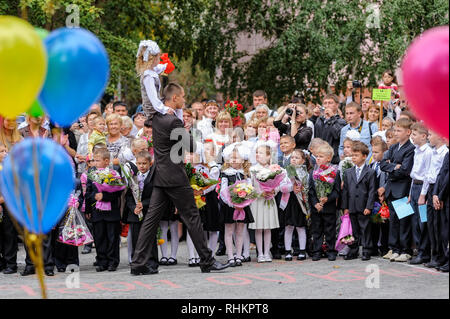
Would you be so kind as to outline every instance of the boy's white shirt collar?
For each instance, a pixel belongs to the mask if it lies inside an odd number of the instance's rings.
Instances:
[[[438,148],[434,148],[434,150],[436,153],[441,154],[447,151],[448,151],[448,149],[446,145],[444,143],[442,146]]]

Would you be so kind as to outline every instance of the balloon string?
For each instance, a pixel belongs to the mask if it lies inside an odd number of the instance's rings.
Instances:
[[[40,221],[42,221],[42,206],[41,197],[40,180],[37,153],[37,148],[35,140],[33,140],[33,156],[34,178],[34,184],[36,195],[36,199],[37,205],[38,221],[37,225],[35,225],[38,232],[38,233],[42,233],[42,226]]]
[[[9,155],[11,159],[12,170],[14,182],[14,189],[15,197],[20,200],[18,200],[18,210],[19,212],[23,212],[22,199],[21,201],[22,196],[20,194],[19,185],[19,179],[17,175],[16,166],[16,165],[13,153],[11,152]],[[24,219],[29,223],[31,218],[31,212],[27,210],[27,214],[24,215]]]
[[[27,246],[29,255],[35,267],[37,274],[41,290],[41,294],[43,299],[47,299],[46,286],[45,287],[44,276],[43,254],[42,243],[45,235],[39,234],[29,233],[25,228],[23,233],[25,234],[24,239]]]
[[[43,207],[46,207],[48,199],[48,194],[49,196],[51,183],[53,177],[55,162],[54,157],[51,157],[51,159],[50,168],[48,173],[46,189],[45,190],[43,200]]]

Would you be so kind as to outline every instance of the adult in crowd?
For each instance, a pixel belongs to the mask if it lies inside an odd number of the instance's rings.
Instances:
[[[44,138],[49,137],[50,133],[49,130],[43,127],[44,120],[44,116],[36,116],[27,115],[26,118],[27,125],[19,130],[21,134],[24,138],[29,137],[40,137]]]
[[[134,126],[133,122],[131,118],[127,116],[121,116],[122,120],[121,132],[122,136],[127,137],[130,141],[135,138],[138,132],[136,128]]]
[[[115,113],[110,115],[106,118],[107,130],[108,134],[106,138],[107,144],[107,148],[111,155],[111,163],[114,165],[125,164],[125,160],[120,160],[121,152],[124,152],[130,145],[129,139],[125,137],[121,134],[122,117]]]
[[[132,118],[134,127],[136,128],[136,136],[140,130],[144,128],[144,124],[146,119],[147,119],[144,112],[142,111],[135,113]]]
[[[2,118],[0,115],[0,143],[6,146],[6,147],[9,153],[12,147],[23,139],[23,137],[20,133],[18,129],[16,121],[13,119]]]
[[[354,102],[351,102],[345,106],[345,114],[346,120],[348,124],[341,129],[340,137],[339,150],[339,155],[341,159],[343,157],[344,147],[344,141],[346,137],[348,131],[353,130],[358,131],[360,137],[360,141],[367,145],[371,153],[371,144],[370,142],[373,134],[378,131],[378,127],[377,123],[370,123],[367,121],[362,119],[362,109],[360,105]],[[371,154],[369,154],[368,159],[370,159]]]
[[[323,98],[324,115],[317,118],[314,129],[314,134],[316,138],[320,138],[328,143],[332,146],[334,151],[334,155],[331,162],[333,164],[339,164],[339,155],[338,151],[339,149],[341,129],[347,124],[344,119],[341,118],[338,113],[339,105],[339,98],[334,94],[328,94]]]
[[[87,168],[86,165],[86,159],[89,152],[88,147],[88,143],[90,135],[93,131],[95,122],[94,122],[97,117],[101,116],[101,113],[99,113],[95,111],[90,111],[86,117],[86,123],[88,132],[81,135],[79,139],[76,151],[75,160],[77,164],[77,177],[81,176],[82,173],[86,173]]]
[[[253,94],[253,101],[252,105],[248,107],[244,114],[246,121],[246,122],[250,121],[253,115],[256,111],[256,107],[261,104],[269,105],[268,104],[268,97],[266,92],[262,90],[256,90]],[[271,110],[267,116],[271,117],[275,117],[278,115],[276,111]]]
[[[202,132],[198,129],[194,127],[194,115],[195,111],[191,109],[184,109],[183,112],[183,121],[184,127],[193,137],[195,141],[201,142],[203,141]]]
[[[216,101],[212,100],[211,100],[206,103],[205,111],[205,115],[203,119],[196,122],[196,128],[200,130],[202,132],[202,136],[206,138],[208,136],[209,136],[214,133],[215,129],[215,120],[219,112],[219,106]]]
[[[205,114],[205,105],[201,102],[193,102],[191,106],[193,115],[195,120],[201,120],[204,118]]]
[[[307,109],[305,105],[299,103],[297,104],[288,104],[284,109],[278,116],[273,123],[275,127],[279,129],[280,136],[286,134],[291,136],[295,139],[296,147],[305,150],[307,150],[313,134],[312,128],[307,126]]]
[[[122,116],[128,116],[128,108],[127,104],[121,101],[117,101],[113,103],[113,113]]]

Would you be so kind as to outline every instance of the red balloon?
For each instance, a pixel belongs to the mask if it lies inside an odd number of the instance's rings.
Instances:
[[[412,111],[414,112],[418,119],[423,120],[425,125],[445,138],[449,139],[449,26],[443,26],[430,29],[426,31],[414,40],[407,50],[402,65],[402,70],[404,82],[404,91]]]

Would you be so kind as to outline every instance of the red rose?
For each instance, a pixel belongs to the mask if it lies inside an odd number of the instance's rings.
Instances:
[[[238,104],[238,101],[234,101],[234,104]]]
[[[197,173],[196,172],[195,168],[192,168],[191,173],[193,174]]]
[[[237,110],[239,111],[243,110],[243,106],[240,104],[237,105]]]
[[[333,170],[329,175],[330,177],[335,178],[336,176],[336,174]]]
[[[326,165],[320,165],[320,169],[324,170],[328,170],[326,169],[330,168]]]
[[[230,100],[227,100],[226,104],[230,104]]]
[[[208,178],[209,178],[207,174],[206,173],[202,173],[203,177]]]
[[[320,175],[319,178],[320,181],[326,182],[326,178],[322,175]]]

